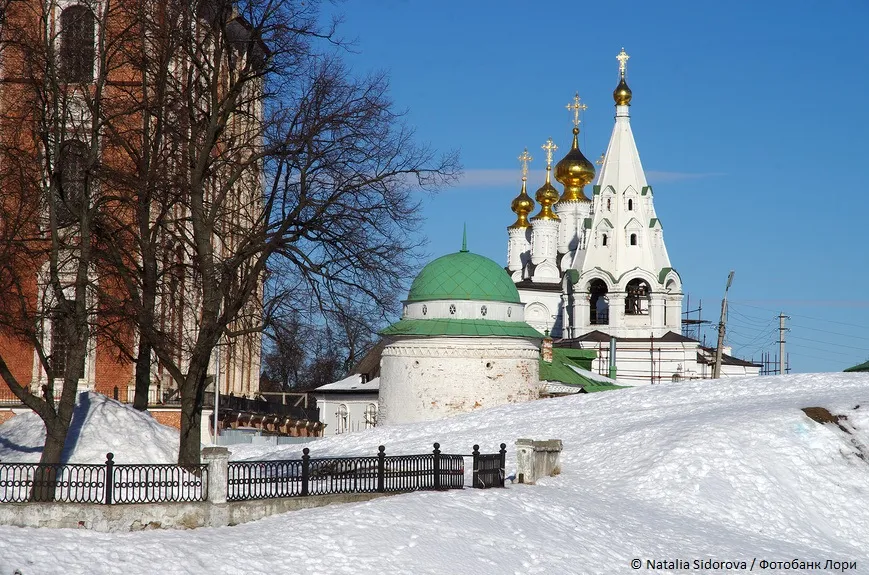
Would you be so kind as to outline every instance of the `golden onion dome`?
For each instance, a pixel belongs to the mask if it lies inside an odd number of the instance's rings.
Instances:
[[[526,187],[526,182],[527,178],[523,177],[521,192],[511,203],[511,210],[517,214],[517,220],[511,225],[507,229],[527,228],[532,226],[527,218],[534,208],[534,202],[531,197],[527,194]]]
[[[545,183],[537,191],[535,196],[541,207],[540,212],[531,220],[554,220],[558,222],[559,218],[556,213],[552,210],[552,206],[559,200],[559,195],[557,191],[552,185],[550,181],[550,169],[552,168],[547,167],[547,174]]]
[[[632,93],[626,82],[624,75],[621,75],[620,82],[615,90],[614,89],[613,95],[616,105],[619,106],[625,105],[629,106],[632,98]]]
[[[555,177],[565,188],[564,192],[559,201],[575,201],[586,202],[590,201],[585,195],[583,191],[584,186],[591,182],[595,175],[595,170],[593,165],[581,152],[578,145],[579,128],[574,126],[572,147],[566,156],[556,164]]]

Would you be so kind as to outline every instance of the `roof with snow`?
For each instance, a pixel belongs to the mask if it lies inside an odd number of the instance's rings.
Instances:
[[[595,350],[586,349],[552,348],[552,362],[546,362],[541,358],[539,362],[540,380],[547,382],[546,393],[559,395],[577,393],[588,393],[621,388],[616,381],[590,371],[591,363],[596,356]]]
[[[363,381],[364,378],[359,374],[354,374],[342,380],[321,386],[314,389],[312,393],[379,393],[380,378],[378,377],[367,381]]]

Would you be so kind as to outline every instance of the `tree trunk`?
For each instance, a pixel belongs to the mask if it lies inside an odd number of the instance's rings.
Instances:
[[[64,447],[69,425],[65,424],[56,416],[50,423],[46,420],[46,437],[38,468],[34,471],[34,482],[31,490],[30,501],[47,502],[54,500],[59,468],[59,463]]]
[[[201,376],[189,377],[181,394],[181,424],[178,462],[178,466],[196,465],[200,464],[201,444],[201,417],[204,383],[204,371],[200,371]]]
[[[149,405],[148,397],[151,381],[151,346],[142,338],[140,338],[136,363],[135,380],[135,391],[133,407],[138,410],[145,411]]]

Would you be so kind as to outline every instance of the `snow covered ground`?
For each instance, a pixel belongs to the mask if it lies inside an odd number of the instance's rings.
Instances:
[[[705,560],[744,562],[761,561],[857,562],[851,573],[869,573],[869,462],[859,456],[869,445],[869,374],[813,374],[673,384],[543,400],[482,411],[438,422],[382,428],[311,442],[312,455],[373,454],[382,443],[390,454],[427,452],[437,440],[445,453],[469,453],[474,442],[490,453],[502,442],[508,443],[508,474],[515,464],[514,440],[521,437],[563,439],[562,474],[533,486],[509,485],[507,489],[405,494],[362,503],[299,511],[235,527],[186,531],[153,531],[123,534],[102,534],[81,530],[43,530],[0,527],[0,574],[95,573],[149,573],[454,574],[552,574],[635,573],[630,561],[641,559],[641,572],[672,572],[646,568],[646,561]],[[231,447],[235,459],[298,457],[300,446],[273,447],[244,445]],[[817,406],[848,417],[842,428],[814,423],[800,409]],[[0,444],[9,445],[7,429],[13,422],[0,427]],[[80,439],[105,437],[104,432],[89,434],[85,426]],[[801,569],[766,569],[778,573],[809,572]],[[142,442],[131,433],[121,432],[126,440]],[[39,443],[16,438],[18,445]],[[91,446],[93,453],[108,450]]]

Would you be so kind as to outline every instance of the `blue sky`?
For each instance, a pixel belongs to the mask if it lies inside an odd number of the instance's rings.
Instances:
[[[508,226],[514,220],[508,206],[521,185],[517,157],[526,145],[535,159],[531,169],[543,169],[541,146],[550,135],[560,147],[557,158],[569,148],[571,117],[565,107],[577,90],[586,104],[580,144],[586,156],[594,161],[605,149],[613,124],[612,91],[617,83],[617,54],[622,45],[630,55],[627,78],[633,92],[632,125],[643,164],[655,191],[655,206],[664,226],[668,252],[693,303],[703,300],[704,319],[716,319],[728,270],[735,269],[728,341],[739,355],[757,358],[762,350],[777,351],[777,313],[791,315],[788,348],[793,371],[837,371],[869,358],[869,245],[865,234],[869,202],[869,44],[869,3],[862,0],[688,2],[576,2],[347,0],[336,7],[346,17],[341,32],[357,42],[348,58],[356,71],[385,70],[390,74],[393,98],[421,139],[442,150],[459,149],[465,172],[463,182],[424,201],[429,254],[437,256],[460,248],[462,223],[468,222],[469,248],[504,264]],[[528,182],[532,191],[542,183],[539,171]]]

